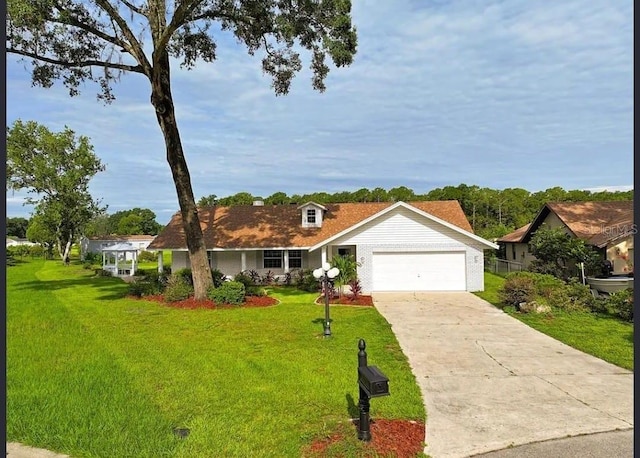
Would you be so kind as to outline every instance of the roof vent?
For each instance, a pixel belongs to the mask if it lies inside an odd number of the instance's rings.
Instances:
[[[253,206],[264,206],[264,201],[262,200],[257,200],[253,201]]]

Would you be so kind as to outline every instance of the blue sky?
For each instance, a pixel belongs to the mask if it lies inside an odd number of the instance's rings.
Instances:
[[[276,97],[261,70],[259,56],[251,57],[227,35],[218,36],[218,60],[187,72],[174,65],[172,84],[179,126],[196,198],[211,194],[221,197],[245,191],[264,198],[281,190],[289,195],[406,186],[421,194],[446,185],[472,184],[497,189],[520,187],[534,192],[558,185],[566,189],[629,189],[633,183],[633,2],[604,0],[414,1],[353,0],[353,19],[358,31],[358,52],[351,67],[330,70],[326,93],[313,92],[306,67],[296,78],[288,96]],[[135,207],[150,208],[164,225],[179,206],[165,155],[163,140],[149,98],[149,83],[139,74],[124,75],[115,86],[116,101],[108,107],[95,100],[96,88],[88,85],[79,97],[71,98],[61,84],[49,89],[31,87],[30,75],[14,56],[7,55],[7,125],[17,119],[34,120],[57,132],[66,126],[89,138],[107,169],[92,180],[90,191],[114,212]],[[25,194],[7,192],[7,216],[28,216],[33,208],[21,205]]]

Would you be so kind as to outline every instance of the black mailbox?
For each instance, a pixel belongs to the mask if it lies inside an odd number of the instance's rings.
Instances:
[[[389,380],[376,366],[363,366],[358,368],[358,381],[360,386],[366,393],[370,397],[376,397],[389,395],[389,388],[388,384]]]

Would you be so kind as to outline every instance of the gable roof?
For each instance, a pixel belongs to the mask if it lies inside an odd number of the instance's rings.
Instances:
[[[545,204],[533,221],[518,240],[518,234],[523,228],[503,237],[498,241],[507,242],[517,242],[528,243],[534,233],[542,224],[551,212],[555,214],[572,234],[590,244],[600,248],[618,239],[631,235],[636,232],[633,219],[633,201],[611,201],[607,202],[589,201],[582,202],[553,202]]]
[[[498,242],[502,242],[521,243],[523,239],[531,225],[531,222],[525,225],[515,230],[515,231],[505,235],[497,240]]]
[[[295,205],[236,206],[226,207],[216,206],[199,209],[199,217],[207,249],[266,249],[270,248],[311,247],[321,243],[396,204],[389,202],[377,202],[373,203],[341,203],[327,204],[322,226],[318,228],[302,228],[300,212]],[[473,234],[472,229],[458,201],[425,201],[405,204],[440,219],[462,231]],[[178,212],[149,246],[148,249],[186,249],[186,244],[180,211]]]

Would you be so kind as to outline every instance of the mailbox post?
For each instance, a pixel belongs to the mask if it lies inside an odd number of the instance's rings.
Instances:
[[[370,408],[370,398],[389,395],[388,378],[375,366],[369,366],[367,363],[366,344],[364,340],[360,339],[358,345],[359,350],[358,355],[358,372],[359,394],[359,417],[358,440],[371,441],[370,422],[369,412]]]

